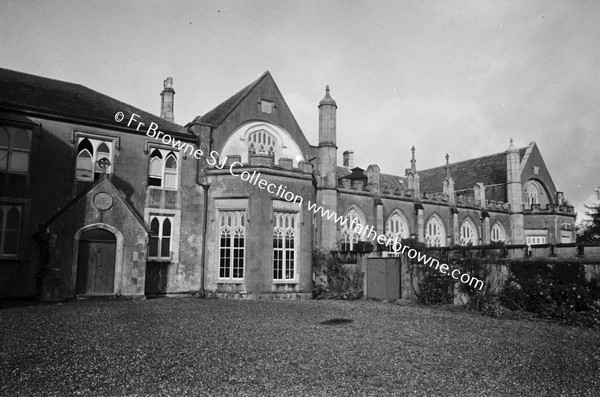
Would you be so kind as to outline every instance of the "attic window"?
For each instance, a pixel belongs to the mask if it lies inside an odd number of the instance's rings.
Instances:
[[[261,112],[271,114],[273,110],[274,104],[274,102],[262,99],[260,101],[260,106]]]

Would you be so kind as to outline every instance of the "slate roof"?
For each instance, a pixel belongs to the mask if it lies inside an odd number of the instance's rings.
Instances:
[[[406,189],[407,187],[407,183],[406,178],[390,174],[380,173],[380,185],[381,191],[388,190],[388,189],[393,192],[399,187]],[[348,178],[352,174],[350,170],[346,167],[338,166],[336,173],[338,181],[341,178],[346,177]],[[365,172],[365,179],[367,176]]]
[[[199,116],[194,119],[194,122],[204,123],[215,127],[221,124],[226,118],[238,105],[266,76],[270,75],[270,71],[266,71],[256,80],[223,102],[203,116]]]
[[[115,113],[119,111],[124,112],[127,118],[132,112],[138,114],[140,120],[148,125],[153,121],[157,124],[159,130],[181,137],[194,137],[184,127],[171,122],[81,85],[0,68],[0,107],[16,108],[37,113],[43,113],[70,119],[112,125],[126,128],[126,122],[119,123],[114,120]],[[131,130],[134,131],[137,126],[132,124]]]
[[[467,160],[450,164],[450,172],[455,184],[454,187],[455,191],[472,189],[476,183],[482,183],[486,186],[506,183],[507,172],[505,152],[495,154]],[[417,170],[420,180],[420,191],[434,193],[443,191],[443,181],[445,177],[445,166],[442,166],[424,170]],[[528,148],[519,148],[520,159],[522,159],[527,149]]]
[[[507,173],[505,152],[495,154],[467,160],[450,164],[450,169],[451,175],[455,183],[455,191],[466,190],[473,189],[476,183],[482,183],[486,186],[501,184],[505,184]],[[424,170],[417,170],[420,180],[420,188],[421,192],[437,193],[443,192],[443,181],[445,177],[445,166],[442,166]],[[388,189],[393,192],[396,188],[400,187],[406,189],[408,186],[406,177],[397,175],[380,173],[380,185],[382,191]],[[345,167],[337,166],[337,178],[350,177],[351,173],[349,169]],[[528,147],[518,149],[521,161]]]

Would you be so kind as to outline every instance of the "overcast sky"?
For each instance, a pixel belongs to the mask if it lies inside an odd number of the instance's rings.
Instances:
[[[211,109],[269,69],[310,143],[318,144],[318,104],[328,83],[338,106],[338,152],[354,149],[356,164],[364,168],[376,162],[384,173],[403,175],[410,161],[410,146],[416,146],[417,169],[444,165],[446,152],[452,162],[505,151],[512,136],[519,148],[536,141],[558,189],[581,211],[583,202],[593,202],[595,188],[600,186],[600,1],[281,1],[0,1],[0,67],[78,83],[158,115],[163,80],[168,76],[174,77],[176,122],[184,124]]]

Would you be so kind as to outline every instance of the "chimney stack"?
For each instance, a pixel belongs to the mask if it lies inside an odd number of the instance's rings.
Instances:
[[[168,77],[164,81],[164,89],[161,94],[161,112],[160,117],[170,122],[174,122],[174,96],[175,92],[172,87],[173,81],[172,77]]]
[[[355,167],[354,166],[353,151],[349,150],[343,152],[343,166],[351,169]]]

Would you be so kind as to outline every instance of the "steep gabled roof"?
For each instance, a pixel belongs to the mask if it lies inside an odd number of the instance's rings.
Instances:
[[[238,105],[266,76],[270,75],[270,71],[265,71],[258,79],[251,83],[235,94],[204,115],[195,118],[194,122],[204,123],[215,127],[219,125]]]
[[[110,190],[113,194],[111,195],[124,204],[149,234],[150,230],[146,224],[142,215],[136,210],[134,206],[124,199],[114,185],[110,181],[107,176],[103,176],[92,183],[71,200],[46,221],[39,226],[44,228],[49,226],[57,219],[73,207],[78,202],[86,197],[90,191],[91,191],[101,184],[105,186],[105,190]]]
[[[454,181],[454,187],[455,191],[472,189],[476,183],[482,183],[486,186],[502,184],[506,184],[507,178],[506,157],[504,152],[449,164],[451,175]],[[417,170],[420,180],[420,190],[423,192],[443,192],[443,181],[445,177],[446,166],[441,166],[424,170]],[[522,159],[528,147],[519,149],[520,158]]]
[[[191,137],[194,136],[181,126],[171,122],[81,85],[0,68],[0,106],[11,110],[16,108],[25,111],[54,116],[74,120],[78,120],[115,126],[121,128],[127,128],[125,122],[116,122],[114,118],[116,112],[123,111],[128,118],[131,113],[139,114],[140,120],[148,125],[153,121],[157,124],[159,130],[180,136]],[[131,131],[135,131],[137,124],[132,125]]]

